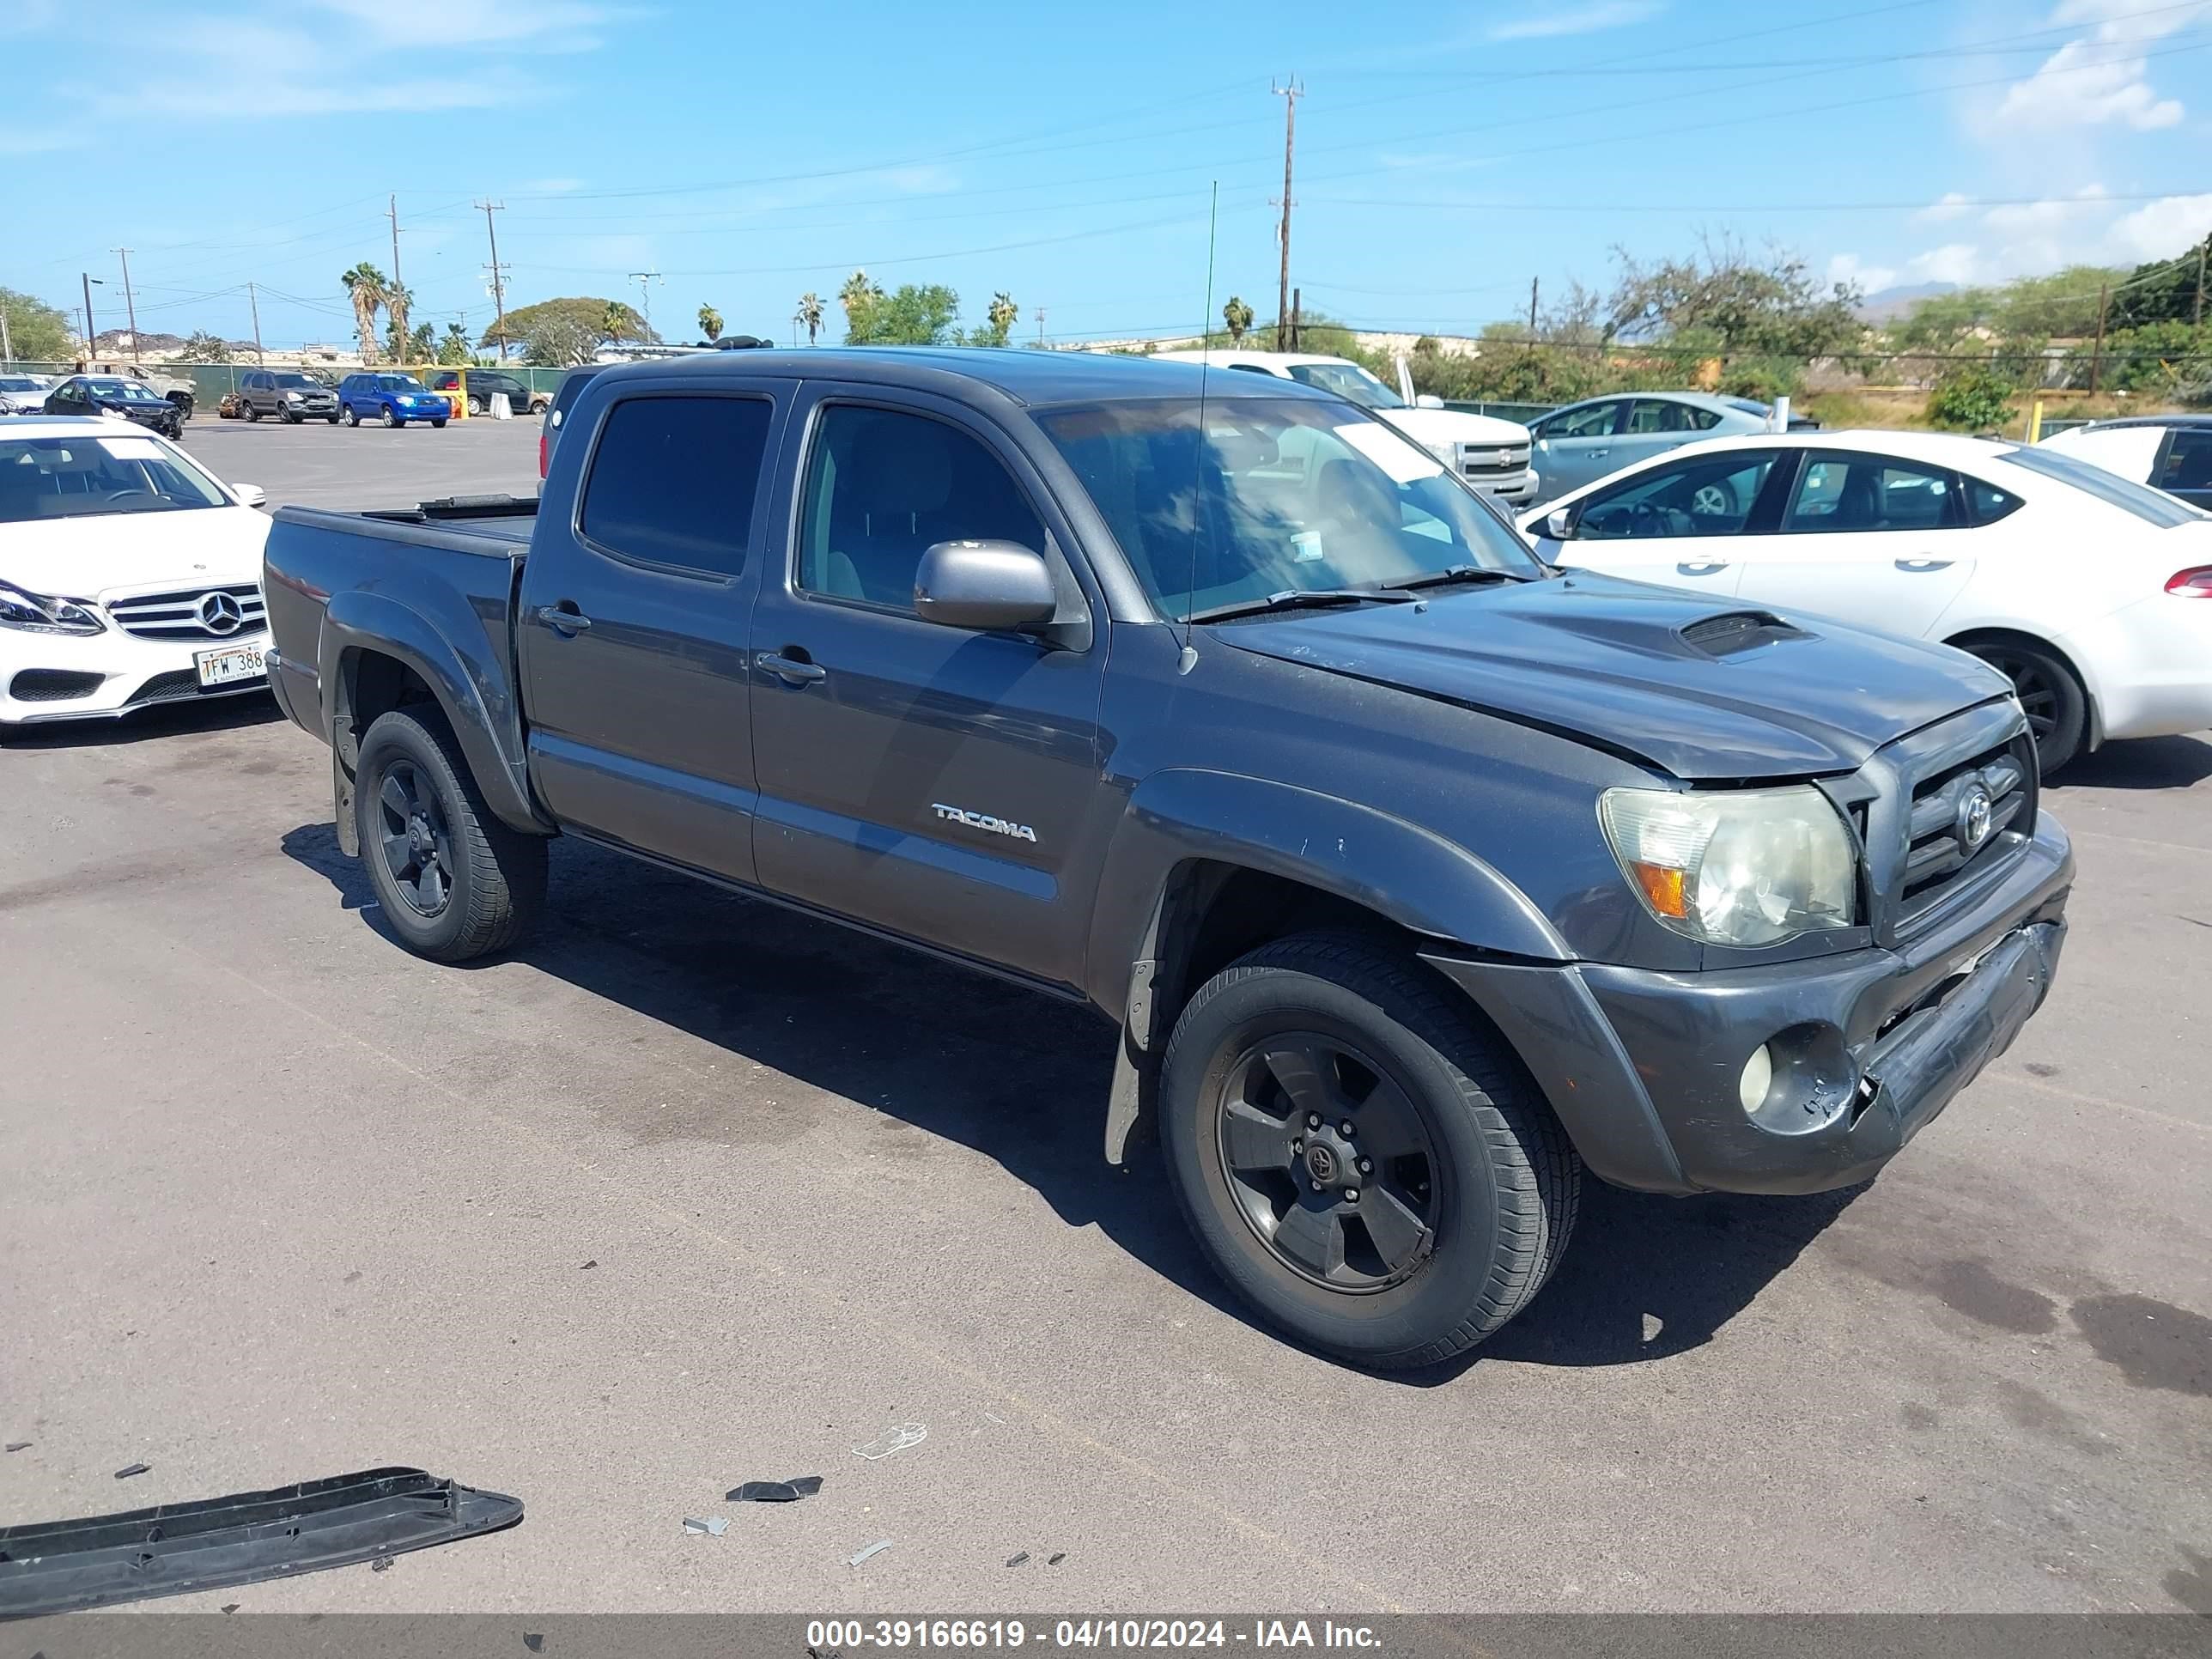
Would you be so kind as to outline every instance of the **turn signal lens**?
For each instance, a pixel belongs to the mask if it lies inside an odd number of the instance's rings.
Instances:
[[[2212,599],[2212,567],[2200,567],[2183,570],[2174,574],[2164,586],[2167,593],[2179,597]]]
[[[1629,867],[1647,903],[1660,916],[1679,920],[1686,916],[1683,870],[1641,862],[1632,862]]]

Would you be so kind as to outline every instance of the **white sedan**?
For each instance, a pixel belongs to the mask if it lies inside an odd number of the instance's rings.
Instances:
[[[2108,739],[2182,733],[2212,727],[2212,519],[2171,496],[2048,448],[1916,432],[1818,432],[1736,436],[1698,442],[1596,482],[1520,519],[1521,527],[1547,561],[1708,593],[1721,605],[1771,607],[1789,618],[1822,614],[1899,635],[1951,643],[1987,660],[2011,678],[2033,729],[2046,773]]]
[[[253,485],[226,485],[161,436],[112,421],[40,416],[0,424],[0,728],[30,722],[117,716],[143,706],[265,690],[266,620],[258,576],[269,524]]]

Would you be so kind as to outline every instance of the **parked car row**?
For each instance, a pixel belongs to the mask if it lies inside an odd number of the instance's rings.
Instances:
[[[313,418],[355,427],[368,420],[398,428],[417,421],[443,428],[464,395],[462,374],[452,369],[424,370],[427,381],[411,373],[393,370],[364,371],[347,375],[335,388],[298,372],[256,370],[241,376],[237,389],[225,396],[217,410],[224,417],[257,421],[266,416],[295,423]],[[506,396],[514,412],[544,412],[551,407],[553,394],[535,391],[517,377],[495,371],[471,370],[465,377],[465,404],[470,415],[490,414],[494,398]]]

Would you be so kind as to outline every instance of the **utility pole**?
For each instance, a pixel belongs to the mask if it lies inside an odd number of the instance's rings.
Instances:
[[[1038,334],[1038,346],[1042,349],[1046,343],[1045,323],[1046,312],[1044,307],[1039,307],[1036,311]]]
[[[2203,323],[2206,284],[2207,253],[2212,250],[2212,233],[2208,234],[2198,248],[2198,267],[2194,301],[2192,325],[2201,326]]]
[[[14,356],[5,304],[0,304],[0,365],[12,362]]]
[[[500,360],[503,365],[507,357],[507,341],[504,319],[504,270],[498,258],[494,213],[503,209],[503,204],[486,199],[474,204],[486,214],[491,261],[489,268],[491,291],[495,307],[495,337],[498,342]]]
[[[1533,363],[1535,356],[1537,343],[1539,278],[1532,276],[1528,324],[1529,337],[1528,356]]]
[[[2088,389],[2090,395],[2094,396],[2098,392],[2100,380],[2102,349],[2106,335],[2109,288],[2109,283],[2100,285],[2100,306]]]
[[[1291,313],[1291,348],[1294,351],[1302,349],[1302,290],[1294,287],[1292,290]]]
[[[247,283],[258,366],[265,367],[265,354],[263,348],[258,313],[258,296],[254,283]]]
[[[122,277],[126,296],[126,311],[133,343],[132,352],[134,362],[143,362],[135,319],[135,301],[129,275],[127,256],[131,251],[126,247],[114,250],[121,259]]]
[[[397,217],[395,191],[388,196],[388,217],[391,222],[392,283],[395,289],[403,289],[400,268],[399,241],[400,230]],[[404,368],[407,345],[408,324],[411,321],[408,307],[403,302],[398,325],[396,328],[395,353],[398,365]]]
[[[641,288],[641,313],[647,338],[646,343],[650,343],[654,337],[650,319],[650,287],[653,282],[663,280],[658,269],[646,271],[635,271],[629,274],[631,280],[637,281]]]
[[[82,289],[85,330],[84,338],[87,367],[96,354],[96,331],[89,291],[91,285],[105,285],[101,279],[90,279],[88,273],[81,272]]]
[[[1277,339],[1277,349],[1284,349],[1285,328],[1290,313],[1291,300],[1289,276],[1296,102],[1304,91],[1293,75],[1284,86],[1271,85],[1271,91],[1285,98],[1285,177],[1279,234],[1280,252]]]

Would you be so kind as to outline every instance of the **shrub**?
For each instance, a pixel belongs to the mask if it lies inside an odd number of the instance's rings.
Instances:
[[[1988,366],[1972,365],[1952,370],[1937,381],[1928,400],[1926,416],[1931,425],[1956,430],[1984,431],[2002,428],[2015,413],[2010,401],[2016,389],[2012,382]]]

